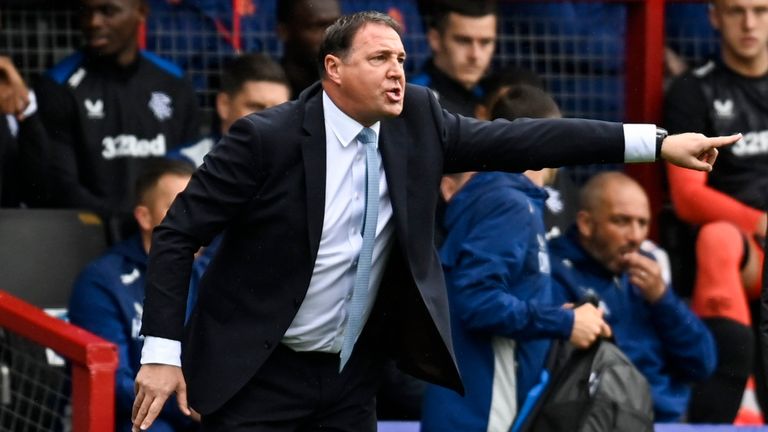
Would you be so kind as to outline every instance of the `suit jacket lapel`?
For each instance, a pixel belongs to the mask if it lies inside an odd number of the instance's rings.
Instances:
[[[304,94],[309,95],[305,107],[303,123],[305,134],[301,138],[301,143],[305,173],[306,191],[308,239],[313,263],[317,255],[322,230],[324,215],[326,176],[326,142],[323,109],[322,104],[322,92],[319,85],[315,85],[319,88],[315,94],[309,88]]]
[[[398,237],[402,239],[408,238],[407,227],[407,171],[408,151],[411,146],[409,135],[404,129],[404,122],[395,119],[383,120],[380,127],[379,148],[382,156],[390,199],[392,204]]]

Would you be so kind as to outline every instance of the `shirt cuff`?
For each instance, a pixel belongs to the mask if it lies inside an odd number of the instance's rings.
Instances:
[[[653,124],[623,124],[625,142],[624,163],[649,162],[654,162],[656,159],[656,126]]]
[[[179,341],[157,337],[147,336],[144,340],[141,358],[141,364],[165,364],[180,367],[181,363],[180,354],[181,356],[181,345]]]

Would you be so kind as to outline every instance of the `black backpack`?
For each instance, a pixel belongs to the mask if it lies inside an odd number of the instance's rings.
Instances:
[[[528,399],[519,412],[512,429],[513,432],[623,432],[627,431],[636,432],[653,431],[654,412],[649,384],[645,378],[611,340],[601,339],[586,350],[578,350],[567,341],[554,341],[548,357],[546,370],[541,385],[529,394]]]

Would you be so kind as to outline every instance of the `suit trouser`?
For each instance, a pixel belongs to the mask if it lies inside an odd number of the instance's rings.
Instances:
[[[344,370],[339,374],[339,355],[313,352],[296,352],[281,344],[275,350],[250,381],[237,394],[214,413],[204,416],[202,420],[202,430],[206,432],[285,432],[292,431],[301,432],[318,431],[363,432],[376,430],[376,406],[375,397],[383,372],[383,357],[365,344],[361,338]]]

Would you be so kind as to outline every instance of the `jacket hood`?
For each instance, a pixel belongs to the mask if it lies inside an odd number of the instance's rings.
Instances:
[[[456,194],[451,200],[446,213],[444,225],[448,230],[454,225],[468,207],[470,207],[478,200],[482,198],[482,194],[491,191],[503,188],[515,189],[535,201],[543,204],[548,196],[546,190],[536,185],[524,175],[519,173],[493,172],[481,172],[474,175]]]
[[[116,245],[112,248],[112,252],[122,257],[133,264],[143,267],[147,264],[148,256],[145,250],[144,250],[140,235],[137,234],[128,239]]]

